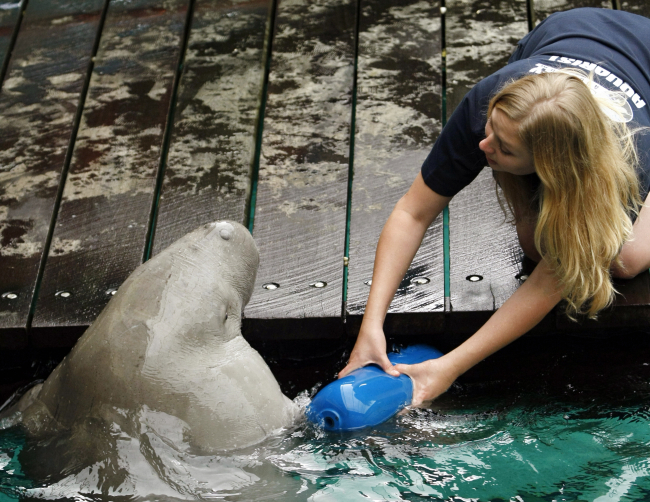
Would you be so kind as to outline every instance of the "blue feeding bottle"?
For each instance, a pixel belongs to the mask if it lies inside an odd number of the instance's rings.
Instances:
[[[376,425],[387,420],[413,401],[413,383],[409,376],[402,374],[398,377],[391,376],[374,364],[355,370],[348,375],[329,384],[316,395],[306,410],[306,416],[312,422],[329,431],[348,431]],[[388,354],[388,359],[394,364],[417,364],[443,355],[440,351],[428,346],[419,344]]]

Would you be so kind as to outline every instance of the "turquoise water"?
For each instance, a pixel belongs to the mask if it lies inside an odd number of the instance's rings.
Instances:
[[[572,378],[563,374],[553,379],[553,372],[521,385],[502,381],[458,385],[427,410],[413,410],[373,429],[348,434],[324,433],[303,421],[258,445],[226,455],[198,456],[146,431],[138,438],[128,438],[113,430],[107,432],[107,444],[113,444],[114,452],[107,448],[106,459],[91,467],[69,465],[61,472],[55,472],[28,477],[21,472],[21,460],[44,463],[64,449],[68,438],[57,438],[41,444],[30,444],[16,426],[0,431],[0,500],[168,500],[391,501],[402,500],[607,501],[650,500],[650,389],[647,378],[647,363],[636,361],[628,370],[605,374],[593,368],[592,375],[585,375],[578,367]],[[304,392],[296,399],[304,406],[308,399]]]

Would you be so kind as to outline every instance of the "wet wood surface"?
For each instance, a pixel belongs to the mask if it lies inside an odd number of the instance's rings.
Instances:
[[[278,2],[275,21],[255,209],[253,235],[260,249],[261,261],[253,295],[245,313],[247,319],[318,319],[329,318],[340,324],[349,160],[353,94],[356,2],[351,0],[282,0]],[[275,284],[277,289],[264,289],[264,284]]]
[[[164,135],[188,8],[188,0],[134,0],[130,2],[114,2],[109,6],[58,215],[33,321],[34,328],[88,325],[93,321],[122,282],[142,261],[146,245],[157,175],[161,159]],[[38,343],[50,343],[46,337]]]
[[[513,224],[508,223],[498,201],[491,169],[486,167],[476,179],[452,199],[449,209],[450,259],[450,291],[452,312],[490,312],[500,307],[520,284],[522,254]],[[497,3],[484,0],[449,0],[447,4],[446,27],[447,39],[447,117],[451,115],[466,93],[476,83],[506,65],[508,60],[518,41],[526,34],[528,29],[525,0],[502,0]]]
[[[404,195],[414,180],[439,133],[442,125],[441,38],[440,5],[437,1],[414,1],[375,0],[362,3],[359,33],[356,123],[354,150],[354,175],[352,189],[347,307],[348,323],[358,325],[365,308],[379,235],[396,202]],[[429,318],[416,329],[425,332],[441,331],[443,324],[444,302],[444,263],[442,214],[428,230],[422,244],[391,305],[385,328],[388,333],[404,330],[399,321],[405,315],[427,313]]]
[[[42,255],[45,247],[60,180],[74,129],[75,116],[86,78],[105,0],[86,0],[75,2],[60,0],[31,0],[21,26],[0,95],[0,344],[10,346],[26,342],[24,330],[18,336],[12,330],[26,328]]]
[[[9,60],[10,51],[18,31],[20,17],[22,12],[25,0],[2,4],[2,8],[0,8],[0,86],[4,77]]]
[[[585,7],[613,8],[613,0],[532,0],[534,8],[534,24],[537,24],[554,12],[564,11],[576,8]]]
[[[228,218],[247,224],[250,210],[262,259],[254,295],[245,312],[244,331],[256,343],[290,338],[307,342],[356,334],[365,308],[378,236],[396,201],[406,192],[440,131],[442,119],[441,19],[438,0],[352,0],[280,0],[272,13],[272,0],[194,0],[192,24],[177,94],[173,94],[190,0],[140,0],[110,3],[87,96],[83,92],[102,14],[103,0],[76,2],[30,0],[0,96],[0,348],[24,348],[32,298],[63,171],[67,178],[32,323],[31,346],[71,345],[82,328],[91,323],[117,287],[150,251],[156,253],[201,223]],[[522,252],[498,204],[489,168],[455,198],[450,208],[450,308],[445,312],[443,231],[441,217],[432,225],[388,312],[386,333],[398,336],[436,333],[439,344],[458,345],[520,286]],[[474,83],[501,67],[528,26],[525,0],[446,0],[447,117]],[[615,284],[620,292],[614,307],[601,313],[598,321],[571,321],[559,310],[547,317],[539,332],[555,331],[598,336],[631,327],[645,328],[650,320],[650,273]],[[609,1],[535,0],[533,9],[538,20],[556,11],[583,6],[612,7]],[[148,238],[162,165],[164,172],[152,249]],[[646,1],[621,0],[622,9],[650,16]],[[0,39],[11,34],[9,17],[16,5],[0,11]],[[264,85],[269,40],[272,44],[267,94]],[[255,157],[260,152],[257,192],[253,188]],[[353,167],[348,223],[347,219],[349,166]],[[344,262],[347,230],[350,250]],[[77,134],[75,115],[81,118]]]
[[[621,8],[623,10],[647,17],[650,17],[650,2],[647,0],[620,0]]]
[[[236,0],[196,0],[191,28],[175,110],[173,131],[168,153],[154,239],[154,255],[191,230],[203,224],[221,219],[229,219],[247,225],[246,203],[250,195],[255,150],[256,130],[261,105],[266,57],[265,43],[272,2],[255,0],[243,2]]]

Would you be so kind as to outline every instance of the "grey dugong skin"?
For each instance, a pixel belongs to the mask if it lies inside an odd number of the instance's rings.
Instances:
[[[168,427],[181,428],[183,441],[193,448],[209,453],[247,446],[261,441],[273,431],[291,424],[297,413],[297,406],[283,394],[266,363],[241,335],[241,312],[251,296],[259,261],[258,250],[248,230],[235,222],[216,222],[204,226],[185,236],[134,271],[122,285],[106,307],[68,355],[38,390],[25,398],[30,404],[20,402],[23,428],[37,436],[63,430],[71,430],[98,419],[117,426],[130,436],[137,437],[143,427],[151,428],[163,437],[169,436]]]

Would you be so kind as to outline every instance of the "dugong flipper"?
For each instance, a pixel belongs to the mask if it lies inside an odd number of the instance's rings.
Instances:
[[[70,353],[45,382],[37,396],[30,396],[33,402],[22,411],[23,426],[33,435],[85,427],[89,421],[117,425],[123,433],[135,438],[145,427],[161,437],[179,437],[191,448],[206,452],[213,452],[251,445],[262,440],[274,430],[291,424],[298,408],[283,395],[269,368],[257,352],[251,348],[241,335],[241,314],[251,295],[259,260],[257,248],[248,230],[238,223],[216,222],[202,227],[187,235],[135,270],[123,284],[107,306]]]

